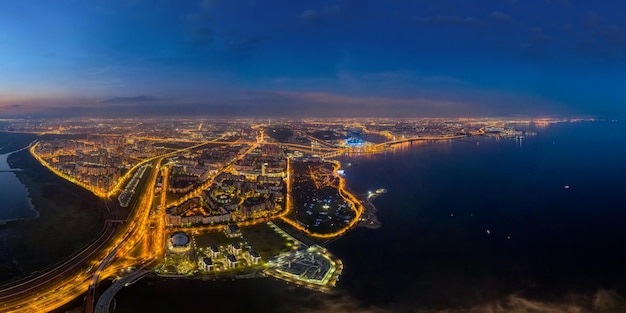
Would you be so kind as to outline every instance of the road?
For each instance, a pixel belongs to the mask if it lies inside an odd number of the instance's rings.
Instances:
[[[300,224],[286,216],[286,214],[281,215],[281,218],[290,225],[299,230],[313,237],[320,238],[333,238],[342,235],[352,228],[359,220],[364,209],[360,201],[346,189],[345,180],[342,176],[338,175],[337,171],[340,169],[341,165],[338,161],[330,161],[334,167],[333,175],[339,179],[339,184],[337,187],[338,192],[344,201],[351,204],[351,208],[355,213],[355,217],[344,227],[336,231],[329,233],[321,233],[313,232],[302,226]],[[288,183],[287,188],[287,199],[291,198],[291,184]],[[287,213],[289,212],[291,207],[288,207]],[[290,200],[288,200],[288,205],[291,205]]]
[[[116,293],[128,284],[133,283],[139,279],[149,271],[143,270],[138,270],[118,280],[105,291],[100,297],[95,307],[95,313],[110,313],[110,305],[112,300]]]
[[[164,156],[160,156],[141,163],[154,162],[151,177],[144,189],[144,194],[132,212],[128,222],[122,225],[107,223],[103,232],[93,243],[71,259],[39,276],[10,287],[0,290],[0,311],[7,312],[41,312],[50,311],[71,301],[78,295],[83,293],[102,277],[107,277],[115,273],[115,270],[131,265],[122,262],[111,268],[106,267],[110,260],[114,259],[119,252],[129,252],[146,234],[148,217],[152,204],[155,183],[160,163]],[[91,273],[97,265],[98,269],[95,273]],[[42,164],[47,165],[43,160],[37,158]],[[51,170],[56,171],[48,166]]]
[[[57,289],[60,281],[64,281],[73,274],[83,268],[88,268],[91,263],[90,261],[98,258],[102,254],[102,250],[107,244],[112,237],[116,229],[116,225],[107,222],[105,229],[97,239],[80,253],[49,271],[32,279],[4,289],[0,291],[0,301],[2,304],[2,310],[30,302],[29,296],[33,293],[41,293],[41,290],[50,289]]]
[[[164,157],[160,157],[153,161],[149,181],[145,187],[143,195],[138,205],[133,211],[133,216],[125,226],[122,232],[118,233],[113,243],[114,247],[100,263],[98,267],[92,276],[86,301],[86,312],[94,312],[96,288],[99,282],[102,277],[108,277],[101,274],[105,273],[106,266],[116,257],[125,255],[132,251],[135,247],[143,241],[149,228],[149,216],[153,201],[156,182],[160,169],[160,165]],[[139,259],[131,260],[119,259],[116,265],[123,268],[137,265],[137,263],[145,263],[154,257],[149,254],[142,254]]]

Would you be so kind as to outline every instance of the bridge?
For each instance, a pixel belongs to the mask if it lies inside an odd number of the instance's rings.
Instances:
[[[126,223],[124,231],[120,235],[113,243],[113,248],[100,263],[97,269],[92,276],[85,301],[86,305],[85,311],[88,313],[94,312],[95,308],[96,290],[102,273],[104,273],[105,267],[117,256],[119,251],[127,252],[134,248],[146,235],[146,226],[149,222],[149,218],[150,210],[154,196],[154,187],[160,169],[160,165],[164,157],[161,156],[154,161],[155,166],[151,174],[148,185],[146,188],[146,193],[139,204],[133,210],[133,217],[130,223]],[[146,261],[153,259],[151,255],[142,255],[142,259]],[[132,261],[127,262],[122,262],[123,267],[136,264]]]
[[[105,222],[113,224],[119,224],[124,223],[128,220],[111,219],[107,219]]]
[[[312,136],[307,136],[308,139],[312,141],[310,142],[315,142],[327,148],[331,148],[332,149],[337,148],[333,145],[332,145],[325,141],[314,137]]]
[[[371,148],[377,148],[386,147],[407,142],[418,141],[426,141],[445,140],[449,140],[461,138],[465,138],[467,135],[445,135],[443,136],[423,136],[404,138],[398,139],[377,144],[372,146]]]
[[[96,304],[94,312],[99,313],[109,313],[112,300],[116,293],[124,287],[133,283],[137,281],[143,277],[149,271],[145,270],[138,270],[123,277],[119,279],[112,285],[101,295]]]

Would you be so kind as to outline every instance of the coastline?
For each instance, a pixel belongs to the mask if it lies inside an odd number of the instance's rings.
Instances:
[[[31,189],[27,187],[26,187],[28,194],[27,198],[26,198],[29,208],[29,210],[35,213],[35,217],[23,217],[7,219],[0,219],[0,225],[5,225],[10,223],[11,222],[19,221],[24,220],[38,219],[40,216],[40,212],[36,209],[34,203],[33,205],[33,200],[31,196],[30,197]]]
[[[38,213],[37,218],[13,218],[7,219],[0,225],[0,229],[13,231],[12,239],[8,247],[14,263],[20,270],[21,274],[11,277],[1,278],[0,281],[10,281],[36,270],[40,270],[67,257],[95,237],[102,227],[103,221],[101,212],[103,204],[89,192],[69,183],[50,172],[44,167],[27,151],[22,150],[11,154],[7,161],[13,168],[20,168],[24,170],[14,173],[28,191],[28,202]],[[49,236],[52,232],[56,236]]]
[[[382,224],[379,220],[377,214],[378,210],[372,201],[385,192],[380,193],[376,193],[363,195],[358,198],[365,196],[365,200],[361,200],[364,209],[362,213],[361,218],[357,224],[357,227],[363,227],[371,229],[376,229],[381,228]]]
[[[9,169],[14,170],[13,174],[18,181],[23,185],[27,193],[26,200],[30,211],[34,212],[34,217],[21,217],[5,219],[0,219],[0,225],[5,225],[11,222],[23,220],[36,219],[40,217],[40,212],[38,211],[33,203],[33,200],[31,196],[32,191],[30,187],[22,183],[18,176],[17,176],[16,172],[24,170],[20,168],[14,168],[11,163],[8,162],[8,159],[12,154],[20,152],[29,148],[37,141],[33,140],[31,143],[26,146],[19,149],[2,154],[2,155],[6,155],[6,162]]]

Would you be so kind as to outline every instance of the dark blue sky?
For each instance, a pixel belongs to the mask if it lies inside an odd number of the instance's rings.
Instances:
[[[465,1],[457,0],[420,1],[386,0],[304,1],[212,0],[191,1],[145,0],[0,0],[0,117],[18,114],[91,115],[157,114],[386,116],[502,116],[589,115],[611,117],[626,114],[626,3],[619,1],[533,0]]]

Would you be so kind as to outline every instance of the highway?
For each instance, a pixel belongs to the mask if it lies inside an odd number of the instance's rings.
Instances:
[[[90,286],[94,286],[100,279],[114,274],[117,269],[135,265],[135,262],[118,262],[115,267],[106,267],[109,262],[117,257],[118,253],[129,251],[142,240],[149,228],[147,222],[152,203],[155,183],[161,160],[176,153],[168,153],[163,155],[148,159],[136,165],[135,169],[148,162],[154,162],[151,170],[149,183],[143,188],[144,192],[141,199],[129,218],[129,222],[122,225],[107,222],[101,235],[89,246],[72,258],[52,269],[34,278],[0,290],[0,312],[43,312],[53,310],[71,301],[77,296],[89,290]],[[33,151],[36,144],[31,147],[30,151],[40,163],[58,175],[80,186],[84,185],[62,173],[60,173],[50,166]],[[90,189],[95,195],[105,198],[107,194]],[[204,143],[180,150],[183,151],[207,144]],[[144,261],[149,260],[155,255],[146,256]],[[88,293],[87,303],[93,302]],[[129,171],[126,176],[130,177],[133,171]],[[96,271],[92,273],[94,267],[98,267]]]
[[[117,292],[127,285],[135,282],[149,271],[143,270],[138,270],[123,277],[119,279],[104,292],[100,297],[95,307],[95,313],[110,313],[110,305],[113,298]]]
[[[149,216],[154,196],[154,191],[163,156],[155,160],[151,169],[151,176],[138,205],[133,211],[133,216],[126,225],[125,229],[119,234],[113,242],[114,247],[101,262],[92,277],[86,301],[86,312],[93,312],[94,308],[96,288],[99,281],[106,266],[119,254],[123,256],[128,253],[146,237],[146,232],[149,231]],[[122,259],[116,265],[123,268],[137,265],[137,261],[133,260],[126,260]],[[152,259],[153,255],[147,253],[141,255],[140,261],[144,263]]]
[[[41,275],[29,280],[13,286],[4,289],[0,291],[0,301],[2,304],[2,311],[9,308],[26,304],[35,305],[29,297],[34,293],[44,296],[45,290],[55,290],[63,286],[63,281],[71,281],[74,274],[78,271],[82,273],[81,268],[87,268],[92,264],[91,260],[97,259],[102,256],[102,251],[112,237],[116,229],[115,225],[108,223],[98,239],[74,257],[68,260],[51,270]]]

